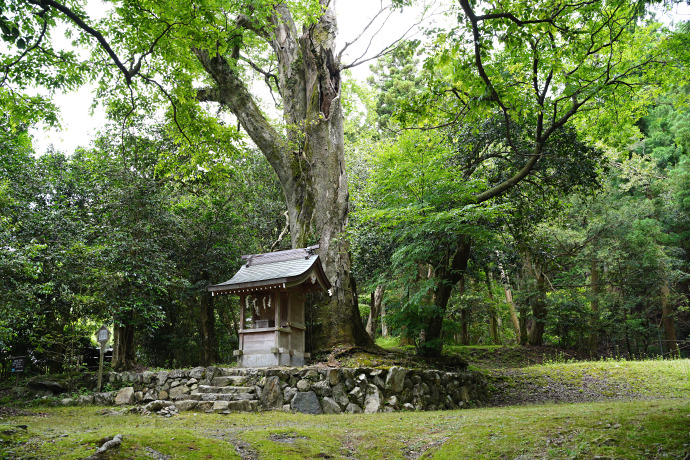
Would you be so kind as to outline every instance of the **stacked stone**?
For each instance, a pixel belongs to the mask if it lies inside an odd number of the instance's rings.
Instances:
[[[402,410],[438,410],[464,408],[485,398],[487,382],[483,375],[475,372],[445,372],[434,370],[416,370],[393,367],[389,369],[354,368],[286,368],[252,369],[211,367],[195,369],[136,373],[110,373],[109,380],[112,385],[124,387],[117,395],[117,404],[147,403],[158,400],[172,400],[179,411],[196,410],[223,413],[233,411],[282,410],[315,414],[326,413],[371,413]]]

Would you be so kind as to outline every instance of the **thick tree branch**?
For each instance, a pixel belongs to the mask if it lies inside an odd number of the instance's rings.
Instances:
[[[241,125],[268,160],[278,175],[282,184],[292,183],[293,179],[287,166],[285,155],[288,150],[286,143],[265,117],[242,81],[225,59],[219,55],[212,56],[206,51],[194,47],[193,51],[206,71],[216,83],[217,87],[212,89],[206,88],[198,90],[198,98],[203,101],[215,101],[225,105],[234,113]]]

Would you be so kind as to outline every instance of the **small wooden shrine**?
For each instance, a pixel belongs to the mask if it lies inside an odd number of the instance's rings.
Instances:
[[[240,315],[239,348],[234,353],[238,358],[238,367],[302,366],[310,355],[305,352],[305,292],[322,290],[330,292],[331,285],[325,275],[319,256],[314,251],[320,247],[316,245],[310,247],[276,252],[241,256],[247,263],[228,281],[207,287],[213,295],[234,294],[240,297]]]

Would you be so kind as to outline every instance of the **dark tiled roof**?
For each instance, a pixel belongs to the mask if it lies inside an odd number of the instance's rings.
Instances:
[[[271,253],[242,256],[248,261],[231,279],[225,282],[210,286],[208,289],[213,292],[223,292],[233,290],[257,288],[265,286],[300,283],[306,280],[301,279],[308,276],[313,269],[320,282],[326,290],[331,287],[324,274],[318,255],[313,254],[312,248],[296,249]]]

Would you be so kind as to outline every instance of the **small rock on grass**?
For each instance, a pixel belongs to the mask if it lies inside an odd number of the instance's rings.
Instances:
[[[172,458],[172,456],[164,454],[154,449],[149,447],[145,447],[144,449],[147,453],[147,456],[157,460],[167,460]]]

